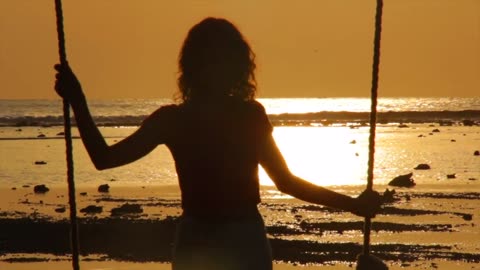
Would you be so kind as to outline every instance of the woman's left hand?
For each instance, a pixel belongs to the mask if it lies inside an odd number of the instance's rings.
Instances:
[[[377,192],[372,190],[367,190],[363,192],[355,199],[355,208],[352,212],[357,215],[370,218],[373,218],[379,211],[383,202],[383,196]]]
[[[67,62],[65,65],[57,64],[54,67],[57,72],[56,76],[55,89],[58,95],[72,103],[79,101],[84,99],[84,95],[79,81],[71,69]]]

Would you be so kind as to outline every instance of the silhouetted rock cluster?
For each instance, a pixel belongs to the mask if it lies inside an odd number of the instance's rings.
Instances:
[[[103,184],[98,187],[98,192],[104,193],[108,193],[109,191],[110,186],[107,184]]]
[[[101,213],[103,211],[103,207],[100,206],[90,205],[86,207],[81,209],[80,212],[83,213],[90,214],[94,214]]]
[[[45,193],[49,191],[49,188],[45,186],[47,185],[42,184],[40,185],[38,185],[34,186],[34,193]]]
[[[118,216],[132,214],[138,214],[143,213],[143,211],[142,207],[138,204],[132,204],[126,203],[121,206],[117,208],[113,208],[111,211],[111,215],[114,216]]]
[[[396,193],[395,189],[390,190],[388,189],[387,188],[383,194],[383,203],[392,203],[399,200],[400,199],[395,198],[395,196],[394,196]]]
[[[58,213],[64,213],[66,210],[66,208],[62,206],[63,207],[59,207],[55,208],[55,210],[54,211]]]
[[[416,184],[414,181],[413,177],[412,179],[413,173],[408,173],[410,174],[401,175],[396,177],[389,182],[388,185],[392,186],[401,187],[405,187],[409,188],[415,186]]]
[[[462,121],[462,122],[464,126],[472,126],[476,125],[476,122],[472,120],[466,119]]]
[[[431,169],[430,165],[426,164],[419,164],[413,169],[418,170],[427,170]]]

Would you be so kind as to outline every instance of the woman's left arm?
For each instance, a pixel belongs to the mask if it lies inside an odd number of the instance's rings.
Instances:
[[[72,105],[75,115],[76,122],[84,145],[96,169],[101,170],[117,167],[130,163],[139,159],[155,149],[159,142],[156,131],[152,122],[155,121],[153,114],[145,120],[137,130],[129,136],[115,144],[111,145],[107,144],[103,136],[94,122],[88,109],[86,101],[81,101]]]

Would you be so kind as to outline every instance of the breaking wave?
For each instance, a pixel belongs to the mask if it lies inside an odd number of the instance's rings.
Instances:
[[[377,123],[382,124],[407,123],[439,123],[445,125],[452,125],[457,124],[470,126],[475,125],[480,125],[480,110],[463,110],[461,111],[397,111],[379,112],[377,116]],[[370,113],[366,112],[336,111],[320,111],[322,112],[270,114],[269,118],[273,125],[280,126],[284,125],[288,126],[333,125],[338,124],[342,125],[347,124],[354,124],[367,125],[369,121]],[[0,126],[6,127],[9,126],[17,127],[28,126],[59,126],[63,125],[63,116],[54,115],[49,115],[45,116],[12,116],[0,117]],[[138,126],[148,115],[120,115],[118,116],[94,116],[94,119],[99,126]],[[71,123],[75,124],[74,118]]]

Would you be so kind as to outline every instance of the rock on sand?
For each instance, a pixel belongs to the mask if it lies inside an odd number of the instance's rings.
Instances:
[[[86,207],[81,209],[80,212],[83,213],[90,214],[94,214],[101,213],[103,211],[103,207],[101,206],[90,205]]]
[[[414,179],[412,179],[413,173],[408,173],[410,174],[401,175],[396,177],[389,182],[388,185],[392,186],[401,187],[407,187],[409,188],[415,186],[416,184],[414,181]]]
[[[42,184],[40,185],[38,185],[34,186],[34,193],[43,193],[41,194],[48,192],[49,190],[49,188],[45,186],[47,185]]]
[[[98,192],[104,193],[108,193],[109,192],[109,188],[110,188],[108,184],[103,184],[98,187]]]
[[[418,170],[427,170],[431,169],[430,165],[426,164],[419,164],[413,169]]]
[[[132,204],[126,203],[121,206],[117,208],[113,208],[111,211],[111,215],[114,216],[126,215],[131,214],[138,214],[143,213],[143,211],[142,207],[138,204]]]

